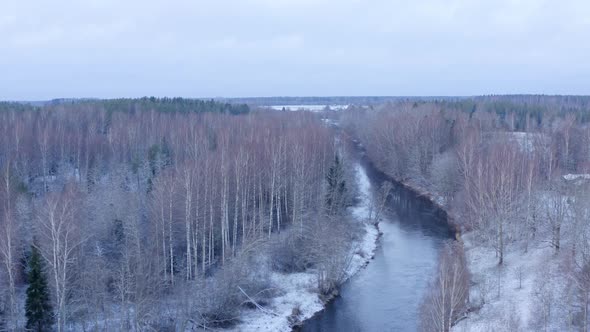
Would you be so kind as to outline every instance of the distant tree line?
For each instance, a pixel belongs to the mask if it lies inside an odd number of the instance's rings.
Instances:
[[[93,110],[103,110],[110,113],[115,112],[132,112],[153,111],[169,113],[216,113],[237,115],[250,113],[250,109],[248,105],[244,103],[224,103],[211,100],[181,98],[177,97],[173,98],[168,98],[145,97],[141,98],[98,99],[56,99],[46,102],[12,102],[0,101],[0,112],[5,111],[19,112],[20,111],[31,111],[45,109],[58,109]]]
[[[28,103],[8,102],[4,101],[0,101],[0,112],[5,112],[10,111],[14,112],[27,111],[38,110],[39,108]]]
[[[510,125],[516,130],[525,131],[531,127],[537,127],[543,123],[552,122],[554,118],[563,117],[567,114],[573,114],[582,123],[586,123],[590,121],[590,97],[586,96],[556,96],[534,95],[504,95],[500,96],[486,96],[450,101],[441,101],[437,102],[443,109],[452,110],[457,109],[472,114],[478,111],[483,111],[497,114],[502,121],[511,121]]]
[[[176,112],[181,113],[203,113],[207,112],[236,115],[241,114],[247,114],[250,110],[247,104],[223,103],[212,100],[193,99],[181,98],[180,97],[170,98],[143,97],[134,99],[132,98],[108,99],[74,99],[54,100],[45,105],[55,107],[59,106],[74,105],[79,109],[88,108],[93,108],[102,109],[108,112],[130,112],[153,111],[168,113],[172,113]]]

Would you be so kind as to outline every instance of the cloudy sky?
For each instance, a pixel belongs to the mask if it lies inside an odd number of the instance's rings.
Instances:
[[[124,0],[0,0],[0,100],[37,100],[61,97],[134,97],[147,95],[164,96],[205,97],[333,95],[470,95],[500,93],[590,94],[590,2],[586,0],[489,0],[363,0]]]

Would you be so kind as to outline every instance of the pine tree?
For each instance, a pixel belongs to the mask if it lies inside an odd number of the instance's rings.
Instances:
[[[28,279],[29,285],[26,292],[25,314],[27,319],[26,329],[41,332],[50,330],[53,323],[53,315],[49,295],[49,291],[45,275],[44,276],[42,263],[40,255],[36,247],[32,246],[32,255],[29,261],[29,268]]]

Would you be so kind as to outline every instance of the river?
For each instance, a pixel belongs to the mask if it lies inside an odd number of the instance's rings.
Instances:
[[[362,270],[342,286],[340,296],[327,306],[325,310],[306,322],[300,330],[305,332],[324,331],[416,331],[418,326],[418,312],[421,299],[435,269],[439,250],[445,241],[452,237],[451,229],[447,225],[444,213],[430,203],[401,186],[396,186],[386,204],[386,209],[383,213],[379,227],[382,233],[374,258],[366,268]],[[386,176],[375,169],[367,159],[362,157],[357,168],[357,176],[361,186],[360,190],[362,194],[374,195],[375,189],[380,187]],[[361,200],[361,205],[366,203]]]

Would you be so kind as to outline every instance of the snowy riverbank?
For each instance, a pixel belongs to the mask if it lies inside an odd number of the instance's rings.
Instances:
[[[558,255],[546,242],[532,243],[526,252],[521,244],[505,251],[504,264],[499,266],[495,248],[477,239],[474,231],[460,234],[457,239],[463,243],[467,266],[470,274],[469,307],[470,312],[450,329],[455,332],[514,331],[536,331],[546,328],[551,331],[568,330],[564,319],[556,319],[550,317],[567,317],[564,294],[566,293],[567,277],[563,274],[564,262],[563,252]],[[404,186],[429,200],[441,209],[446,211],[451,225],[456,228],[454,217],[449,213],[444,200],[441,196],[412,181],[400,181]]]
[[[323,309],[325,305],[321,300],[317,292],[317,277],[313,270],[309,272],[285,274],[274,272],[270,275],[273,286],[277,288],[280,295],[272,299],[264,311],[253,309],[244,309],[241,314],[242,323],[234,327],[232,331],[288,331],[292,330],[289,318],[296,307],[299,311],[299,319],[302,321],[310,318],[315,314]],[[379,234],[378,227],[369,221],[371,211],[372,197],[371,184],[364,169],[358,163],[355,167],[355,172],[359,195],[359,200],[355,207],[350,208],[351,215],[359,222],[363,223],[364,233],[356,245],[353,245],[353,256],[347,271],[347,279],[366,266],[374,255]]]

